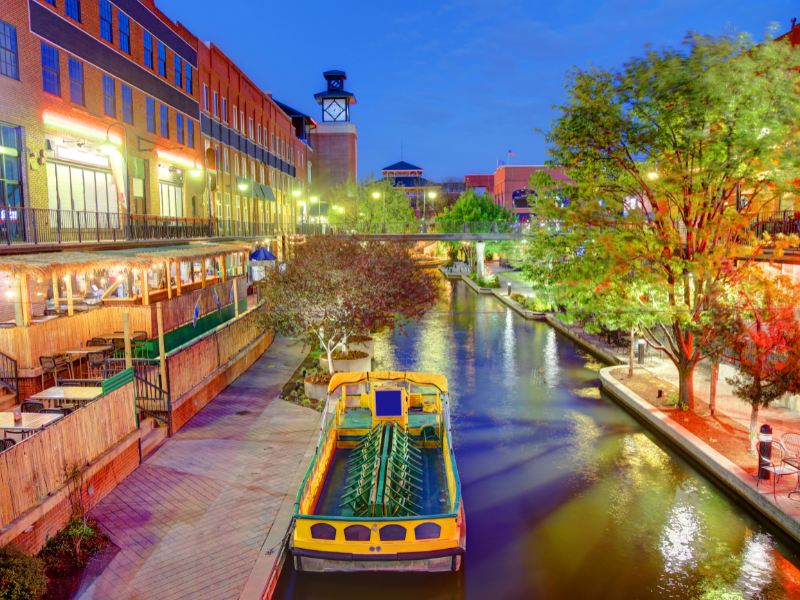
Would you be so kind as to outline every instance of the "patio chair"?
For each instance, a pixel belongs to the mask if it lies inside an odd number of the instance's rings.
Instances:
[[[65,410],[72,411],[72,409],[52,408],[45,408],[40,411],[40,414],[54,414],[62,416],[67,416]],[[53,424],[55,423],[51,423],[51,425]]]
[[[88,365],[87,366],[89,379],[104,379],[103,372],[106,365],[106,355],[102,352],[89,352],[87,356]]]
[[[45,374],[48,373],[52,374],[54,383],[54,385],[60,371],[69,371],[69,365],[67,361],[58,361],[53,357],[41,356],[39,360],[42,368],[41,378],[42,382],[42,388],[44,389],[44,384]]]
[[[785,433],[781,438],[781,443],[788,454],[796,458],[800,457],[800,434],[794,433]]]
[[[13,439],[0,439],[0,452],[10,449],[11,447],[15,445],[16,441]]]
[[[125,358],[125,343],[124,339],[115,338],[113,341],[114,349],[114,356],[118,358]]]
[[[28,400],[21,403],[21,413],[40,413],[45,408],[43,403],[38,401],[32,400]]]
[[[766,444],[763,442],[759,443],[758,448],[759,457],[765,464],[758,469],[757,476],[757,487],[760,483],[761,479],[759,476],[762,469],[769,472],[773,473],[773,495],[776,502],[776,488],[777,480],[782,476],[794,474],[798,474],[800,469],[783,463],[783,459],[788,456],[782,444],[777,441],[772,441],[768,447],[771,448],[771,455],[767,456],[763,453],[763,449]]]
[[[147,333],[142,331],[137,331],[132,334],[131,333],[132,352],[135,358],[142,358],[146,352],[147,346]]]

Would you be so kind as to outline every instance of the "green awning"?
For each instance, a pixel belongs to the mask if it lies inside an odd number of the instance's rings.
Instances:
[[[264,195],[265,199],[272,202],[277,202],[277,200],[275,196],[271,187],[266,185],[263,186]]]

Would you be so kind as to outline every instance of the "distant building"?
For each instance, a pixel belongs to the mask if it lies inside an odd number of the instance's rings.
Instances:
[[[473,174],[465,176],[465,183],[477,191],[484,189],[492,195],[495,204],[500,205],[518,215],[519,220],[528,220],[531,212],[527,199],[530,192],[530,177],[537,171],[547,171],[555,180],[566,181],[572,181],[558,169],[551,169],[544,166],[516,165],[506,165],[498,167],[494,174]]]
[[[439,192],[439,185],[422,177],[423,168],[411,164],[401,160],[401,161],[382,169],[383,180],[390,179],[393,187],[398,188],[402,187],[406,197],[420,217],[424,206],[430,214],[433,210],[432,202],[423,201],[426,194]]]
[[[328,198],[331,188],[344,184],[349,179],[357,180],[357,129],[350,121],[350,106],[356,103],[355,95],[344,90],[344,82],[346,75],[344,71],[333,70],[323,73],[328,85],[327,90],[313,95],[321,108],[321,120],[310,133],[311,145],[314,149],[314,167],[315,181],[311,183],[312,193],[317,194],[322,198]]]

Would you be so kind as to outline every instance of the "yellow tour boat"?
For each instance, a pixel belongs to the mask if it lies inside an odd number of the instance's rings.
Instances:
[[[315,456],[297,495],[294,510],[294,527],[290,543],[296,569],[306,571],[455,571],[460,569],[466,545],[466,531],[463,504],[452,444],[447,380],[441,375],[404,372],[377,372],[373,373],[337,373],[331,378]]]

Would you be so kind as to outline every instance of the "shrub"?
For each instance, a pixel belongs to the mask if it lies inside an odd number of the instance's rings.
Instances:
[[[523,305],[524,305],[526,299],[524,295],[520,293],[516,292],[512,292],[510,298],[515,301]]]
[[[362,351],[354,350],[349,350],[346,356],[341,350],[337,350],[333,352],[333,360],[354,360],[359,359],[366,358],[370,355]],[[327,354],[320,359],[327,362]]]
[[[550,303],[542,299],[537,296],[526,298],[525,303],[525,307],[529,310],[536,312],[546,312],[551,310]]]
[[[44,563],[40,560],[10,546],[2,546],[0,550],[0,600],[35,600],[39,598],[45,593],[48,581],[45,575]]]
[[[307,398],[304,398],[302,401],[302,405],[305,406],[310,406],[311,404],[311,400]]]

